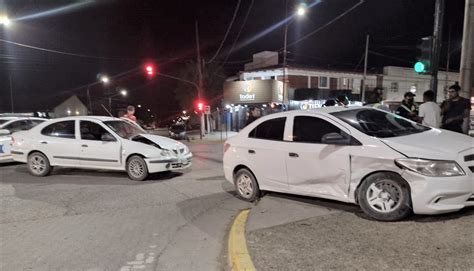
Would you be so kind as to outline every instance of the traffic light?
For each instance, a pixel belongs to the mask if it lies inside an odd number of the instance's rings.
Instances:
[[[427,73],[431,73],[432,52],[433,50],[433,38],[432,36],[428,36],[421,39],[421,41],[417,47],[419,50],[418,62],[415,63],[414,68],[415,72],[420,73],[426,74]]]
[[[156,71],[155,66],[152,64],[146,64],[145,67],[145,72],[147,75],[147,76],[151,77],[155,75]]]
[[[204,102],[200,101],[197,101],[196,104],[197,109],[200,113],[201,112],[204,110]]]

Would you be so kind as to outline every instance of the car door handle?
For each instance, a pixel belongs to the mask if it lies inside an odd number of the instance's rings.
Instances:
[[[84,144],[82,145],[80,146],[82,147],[88,147],[88,145]]]
[[[254,154],[257,153],[253,150],[248,150],[248,153],[250,154]]]
[[[48,142],[46,141],[40,141],[40,144],[48,144]]]
[[[289,153],[289,156],[292,157],[296,158],[300,156],[296,153],[291,153],[293,152]]]

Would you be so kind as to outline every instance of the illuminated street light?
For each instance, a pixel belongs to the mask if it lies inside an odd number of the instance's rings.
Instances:
[[[106,76],[105,75],[101,77],[100,80],[105,84],[109,83],[110,81],[110,79]]]
[[[139,105],[136,106],[139,108],[143,107],[139,104]]]
[[[297,9],[297,10],[296,14],[301,17],[301,16],[305,15],[306,11],[306,8],[304,6],[300,5]]]
[[[127,90],[123,89],[120,91],[120,92],[122,96],[127,96]]]
[[[151,112],[151,110],[149,109],[146,110],[149,112]]]
[[[185,116],[187,112],[186,111],[186,110],[183,110],[182,112]]]
[[[11,24],[11,20],[6,16],[1,16],[0,19],[0,25],[3,25],[7,27]]]

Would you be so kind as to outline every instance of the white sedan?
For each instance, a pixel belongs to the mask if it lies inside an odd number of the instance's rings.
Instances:
[[[438,214],[456,211],[468,206],[474,206],[474,138],[454,132],[426,127],[384,111],[363,107],[329,107],[308,111],[291,111],[262,117],[245,128],[236,136],[225,142],[224,149],[224,169],[226,179],[234,184],[238,195],[249,202],[255,200],[263,190],[319,197],[358,204],[365,213],[375,219],[387,221],[401,220],[412,212],[419,214]]]
[[[18,131],[23,131],[28,130],[37,125],[47,120],[45,119],[30,117],[17,117],[11,116],[13,117],[0,117],[0,162],[8,162],[13,161],[10,151],[12,142],[11,137],[12,134]]]
[[[52,120],[37,126],[29,131],[16,133],[13,137],[12,154],[15,161],[27,163],[30,173],[36,176],[45,176],[49,174],[53,166],[117,170],[126,171],[131,179],[139,181],[146,179],[149,173],[184,169],[191,165],[192,154],[187,146],[177,141],[164,137],[149,134],[130,121],[109,117],[91,117],[69,117]]]

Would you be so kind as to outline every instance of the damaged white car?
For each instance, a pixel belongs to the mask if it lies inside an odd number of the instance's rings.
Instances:
[[[70,117],[52,120],[39,125],[29,131],[14,133],[11,153],[15,161],[27,163],[30,173],[36,176],[47,176],[51,171],[53,166],[115,170],[126,171],[131,179],[139,181],[146,179],[150,173],[184,169],[191,166],[192,154],[187,146],[177,141],[168,138],[147,133],[137,125],[126,120],[109,117],[90,116],[86,117]]]
[[[256,121],[245,128],[236,136],[228,140],[224,146],[224,169],[226,179],[234,184],[238,195],[244,199],[251,201],[255,200],[263,190],[319,197],[358,204],[365,213],[375,219],[387,221],[401,220],[412,212],[419,214],[438,214],[456,211],[468,206],[474,206],[474,139],[465,135],[444,130],[429,128],[387,112],[371,108],[361,107],[328,107],[309,111],[292,111],[266,116]]]

